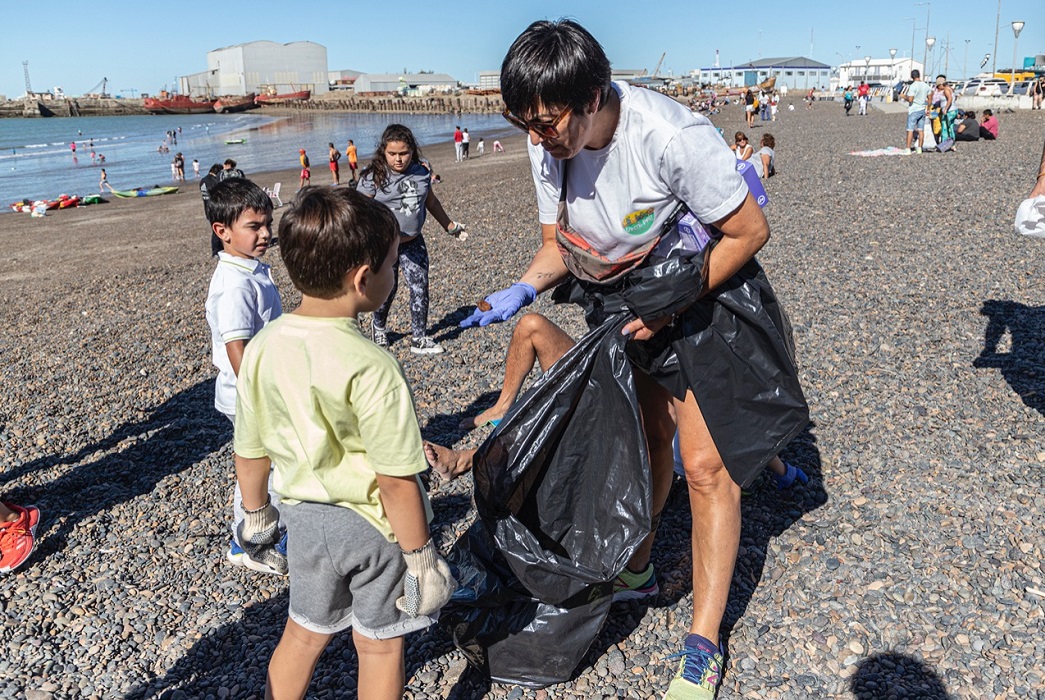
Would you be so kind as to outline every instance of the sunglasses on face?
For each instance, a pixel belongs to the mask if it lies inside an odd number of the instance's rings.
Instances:
[[[515,115],[506,108],[501,114],[509,123],[523,131],[528,133],[532,131],[543,138],[557,138],[559,134],[557,126],[572,110],[572,108],[567,108],[549,122],[533,120],[525,120]]]

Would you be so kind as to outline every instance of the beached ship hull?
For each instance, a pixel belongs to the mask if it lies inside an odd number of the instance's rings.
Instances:
[[[213,108],[216,113],[229,113],[240,112],[252,109],[258,106],[255,102],[256,97],[256,93],[250,93],[244,96],[224,96],[219,98],[214,104]]]
[[[171,98],[144,98],[143,107],[152,114],[198,114],[212,112],[216,101],[210,100],[194,100],[188,97],[179,95]]]
[[[263,94],[256,97],[256,103],[260,105],[273,103],[295,101],[302,101],[310,99],[311,93],[309,89],[295,92],[280,94]]]

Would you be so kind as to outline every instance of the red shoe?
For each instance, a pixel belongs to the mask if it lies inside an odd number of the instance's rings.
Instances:
[[[35,531],[40,519],[39,509],[31,505],[23,508],[13,504],[4,504],[19,516],[16,521],[0,523],[0,575],[12,572],[29,558],[35,546]]]

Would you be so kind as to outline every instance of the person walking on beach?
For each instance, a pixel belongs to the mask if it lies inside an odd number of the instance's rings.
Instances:
[[[901,100],[908,102],[906,129],[906,148],[910,151],[921,154],[924,140],[924,127],[927,102],[930,90],[927,84],[920,80],[920,71],[914,68],[911,72],[912,83],[908,87],[905,93],[901,95]],[[911,148],[917,131],[916,151]]]
[[[484,141],[482,137],[479,137],[477,145],[477,153],[480,157],[484,155]]]
[[[180,181],[185,181],[184,164],[184,155],[179,151],[174,158],[175,171],[176,179]]]
[[[104,194],[106,188],[108,188],[110,192],[115,191],[107,179],[107,174],[105,169],[101,167],[100,173],[99,190],[100,194]]]
[[[465,160],[469,159],[470,137],[467,127],[462,131],[462,156]]]
[[[867,107],[870,97],[870,87],[865,81],[861,81],[857,89],[858,111],[858,115],[863,116],[867,116]]]
[[[35,533],[40,520],[40,510],[34,505],[22,507],[9,502],[0,502],[0,575],[5,575],[13,572],[27,560],[35,548]]]
[[[357,150],[353,140],[349,139],[346,151],[346,156],[348,160],[351,178],[350,184],[354,187],[357,183],[356,172],[358,167]]]
[[[342,154],[335,148],[333,143],[331,141],[328,145],[328,151],[329,165],[332,177],[332,185],[337,187],[340,183],[339,162]]]
[[[214,407],[235,425],[237,410],[236,384],[247,345],[263,328],[282,315],[281,299],[272,278],[270,267],[258,259],[266,253],[272,237],[272,201],[255,183],[243,178],[231,178],[217,184],[209,193],[207,212],[212,231],[221,241],[223,247],[210,283],[205,307],[212,338],[212,360],[219,373],[215,381]],[[250,524],[250,513],[243,506],[242,486],[237,479],[234,490],[230,545],[225,557],[230,563],[263,573],[287,575],[285,545],[280,548],[278,535],[274,546],[261,546],[243,534],[244,526]],[[271,473],[269,479],[270,504],[277,506],[280,497],[271,491]]]
[[[744,94],[745,114],[746,121],[748,128],[753,128],[755,117],[755,106],[756,98],[754,93],[749,87]]]
[[[236,469],[248,515],[241,533],[270,543],[281,515],[293,541],[289,549],[290,589],[285,630],[268,663],[266,698],[305,698],[316,664],[334,635],[350,628],[358,661],[358,676],[352,683],[361,698],[403,698],[405,681],[405,636],[431,625],[458,585],[429,533],[430,504],[418,476],[427,469],[412,391],[396,358],[369,342],[360,331],[358,315],[375,310],[392,288],[398,236],[396,219],[385,207],[348,188],[313,188],[303,190],[279,224],[281,258],[302,300],[297,310],[274,321],[248,345],[242,361],[235,435]],[[265,489],[274,464],[277,488],[284,501],[278,513]]]
[[[462,240],[466,237],[464,225],[450,219],[431,186],[432,170],[426,166],[413,133],[405,126],[393,124],[385,129],[370,164],[361,174],[357,190],[390,208],[399,222],[401,237],[393,265],[394,283],[385,301],[373,312],[373,342],[382,347],[388,348],[387,318],[396,294],[400,269],[409,289],[412,338],[409,350],[416,354],[436,354],[444,352],[442,346],[428,335],[429,287],[429,257],[422,230],[428,212],[449,234]]]
[[[301,169],[300,172],[299,191],[305,187],[310,185],[310,162],[305,149],[299,149],[299,161]]]
[[[200,168],[199,163],[197,159],[193,159],[192,164],[193,165],[194,177],[196,180],[200,179]]]
[[[463,133],[461,130],[460,126],[455,126],[454,138],[455,150],[455,162],[461,162],[463,158]]]
[[[650,457],[653,523],[668,499],[673,467],[672,440],[677,423],[692,515],[692,617],[679,654],[682,660],[665,696],[671,700],[713,699],[725,668],[720,632],[740,543],[740,487],[752,483],[781,445],[795,437],[809,421],[795,366],[782,347],[771,350],[762,340],[784,338],[789,333],[769,281],[754,256],[769,239],[769,224],[736,166],[737,161],[712,123],[667,96],[611,80],[610,62],[591,33],[571,20],[534,22],[515,40],[502,64],[501,85],[508,121],[528,134],[530,164],[536,189],[542,243],[518,282],[483,299],[488,310],[478,309],[459,325],[469,328],[507,320],[543,292],[562,283],[576,284],[590,308],[601,308],[607,289],[626,288],[660,241],[662,231],[683,202],[697,221],[715,226],[724,235],[708,254],[707,275],[691,306],[659,318],[636,318],[620,331],[638,342],[665,332],[662,354],[632,362]],[[627,590],[646,596],[658,590],[650,555],[656,528],[625,567]],[[689,371],[669,390],[643,369],[670,361],[685,367],[717,366],[716,376],[730,377],[725,393],[712,388],[712,378]],[[737,379],[765,358],[773,371],[750,383]],[[709,318],[741,337],[726,340],[706,332]],[[626,212],[642,226],[621,227],[621,212]],[[750,356],[735,349],[763,347]],[[758,403],[757,413],[743,408]],[[744,306],[754,299],[758,309]]]

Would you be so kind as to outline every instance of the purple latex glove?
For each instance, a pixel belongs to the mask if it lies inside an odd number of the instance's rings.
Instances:
[[[459,327],[464,328],[479,326],[486,326],[496,322],[502,322],[512,317],[523,307],[533,302],[537,294],[536,290],[532,285],[522,282],[517,282],[510,287],[487,296],[485,300],[492,307],[489,311],[483,312],[477,308],[472,315],[460,322]]]
[[[737,171],[741,174],[749,188],[749,191],[756,200],[760,207],[764,208],[769,203],[769,199],[757,170],[748,161],[742,160],[737,160]]]

